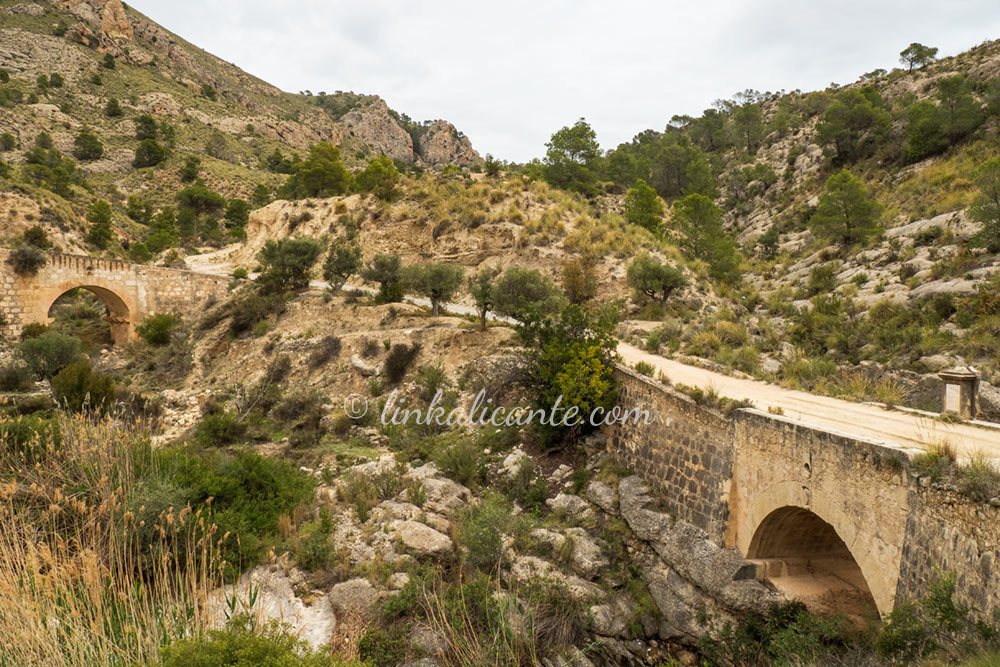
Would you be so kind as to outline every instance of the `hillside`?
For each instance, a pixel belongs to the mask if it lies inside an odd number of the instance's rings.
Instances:
[[[874,474],[940,494],[953,506],[986,518],[1000,506],[1000,472],[985,453],[926,436],[898,406],[940,411],[940,370],[970,364],[982,378],[980,419],[1000,420],[1000,41],[815,92],[741,93],[696,117],[674,117],[607,152],[584,120],[555,132],[544,156],[525,165],[480,158],[467,138],[445,120],[417,123],[375,95],[286,93],[191,45],[117,0],[0,0],[0,245],[13,249],[0,277],[29,284],[53,249],[206,273],[218,289],[183,312],[141,312],[133,342],[114,346],[104,288],[70,288],[49,308],[49,318],[0,341],[0,664],[169,666],[270,664],[344,667],[710,665],[915,665],[914,650],[950,663],[999,648],[1000,630],[976,615],[944,572],[912,575],[929,597],[894,617],[880,618],[855,557],[829,524],[817,559],[810,554],[793,601],[770,579],[773,562],[750,561],[678,516],[651,482],[610,455],[606,432],[587,427],[386,422],[391,408],[465,408],[482,394],[503,408],[547,408],[563,400],[584,411],[617,405],[621,342],[638,381],[724,426],[677,434],[708,449],[753,393],[780,421],[782,390],[747,377],[799,390],[788,423],[844,404],[811,393],[881,403],[851,414],[885,414],[884,431],[903,421],[912,432],[890,461],[871,461]],[[715,487],[704,449],[683,481]],[[988,571],[996,543],[977,533],[971,561]],[[740,395],[680,382],[723,373]],[[849,431],[850,414],[826,421]],[[960,418],[943,416],[934,437]]]
[[[439,168],[449,164],[468,165],[481,162],[468,139],[445,121],[418,123],[390,109],[380,97],[345,92],[311,95],[286,93],[193,46],[117,0],[72,2],[5,2],[0,3],[0,66],[11,80],[4,83],[0,132],[12,135],[14,145],[4,145],[3,160],[19,168],[41,132],[51,136],[54,147],[68,157],[74,154],[74,138],[84,127],[92,131],[104,148],[100,157],[79,159],[79,170],[68,176],[69,185],[59,196],[23,185],[4,207],[21,213],[9,216],[15,227],[4,232],[9,239],[20,231],[25,215],[62,229],[61,242],[80,248],[80,237],[65,236],[85,214],[87,201],[95,196],[108,200],[115,207],[115,224],[125,241],[139,237],[143,231],[120,212],[131,195],[155,208],[173,203],[174,194],[183,187],[176,173],[189,155],[201,157],[201,175],[207,186],[228,198],[249,199],[256,185],[276,187],[284,177],[263,167],[265,159],[280,151],[291,162],[321,140],[340,146],[347,165],[363,165],[372,155],[387,155],[404,168]],[[164,160],[149,168],[133,167],[138,146],[135,119],[146,113],[160,126],[152,135],[168,152]],[[110,100],[118,101],[114,112],[108,107]]]

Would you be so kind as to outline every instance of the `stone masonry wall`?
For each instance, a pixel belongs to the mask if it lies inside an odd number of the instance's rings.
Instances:
[[[750,409],[739,410],[732,418],[697,404],[671,388],[621,366],[614,373],[620,385],[620,405],[649,411],[655,423],[616,425],[606,429],[608,449],[617,459],[657,490],[671,514],[705,529],[713,540],[747,555],[758,527],[771,512],[785,506],[805,507],[835,528],[861,568],[881,612],[888,612],[899,602],[923,595],[938,573],[953,572],[956,576],[956,599],[987,614],[1000,613],[1000,508],[975,502],[929,484],[911,471],[908,451],[836,433],[826,432],[786,418]]]
[[[622,405],[648,411],[655,423],[649,425],[628,423],[617,426],[608,433],[608,446],[621,463],[635,472],[661,493],[666,508],[675,519],[682,519],[707,531],[713,540],[721,543],[728,517],[728,487],[732,472],[733,455],[731,425],[723,415],[695,404],[690,398],[631,370],[619,367],[615,372],[621,386],[619,401]]]
[[[991,618],[1000,612],[1000,508],[972,501],[948,490],[921,485],[912,495],[896,597],[900,602],[924,595],[928,583],[946,571],[956,574],[956,599]]]

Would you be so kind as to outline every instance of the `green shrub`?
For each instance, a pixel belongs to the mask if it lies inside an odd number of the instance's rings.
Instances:
[[[370,511],[378,502],[378,494],[374,484],[368,476],[356,471],[347,476],[343,490],[345,500],[354,505],[359,522],[363,523],[368,520]]]
[[[358,642],[359,657],[365,664],[374,667],[396,667],[404,663],[409,643],[405,634],[396,632],[391,633],[376,627],[368,627]]]
[[[944,230],[938,225],[933,225],[921,230],[914,236],[914,244],[920,246],[931,245],[943,236],[944,236]]]
[[[80,359],[82,352],[81,342],[78,338],[55,332],[49,331],[27,339],[19,344],[15,355],[24,361],[27,367],[34,376],[44,379],[50,379],[61,370]]]
[[[977,453],[971,457],[968,463],[962,467],[958,481],[958,489],[960,493],[978,502],[987,502],[992,498],[1000,496],[1000,471],[993,464],[990,459],[981,453]]]
[[[296,564],[307,570],[319,570],[328,566],[332,560],[333,550],[328,539],[333,529],[333,521],[329,511],[323,508],[319,521],[303,527],[300,531],[300,538],[296,546],[295,553]]]
[[[272,316],[277,316],[284,312],[286,304],[283,294],[266,294],[256,291],[250,291],[233,299],[224,311],[230,318],[229,332],[234,336],[239,336],[255,330],[259,323]]]
[[[287,428],[289,441],[293,447],[314,447],[319,445],[325,432],[322,426],[322,420],[326,413],[325,398],[321,392],[314,391],[299,391],[286,398],[273,409],[272,416]]]
[[[549,278],[536,270],[510,267],[494,281],[490,295],[494,311],[500,315],[525,322],[532,313],[549,314],[558,311],[562,305],[563,298],[559,289]]]
[[[396,344],[391,347],[385,361],[384,367],[386,376],[390,384],[398,384],[402,380],[420,352],[421,347],[419,343],[414,343],[408,346],[404,344]]]
[[[487,472],[486,462],[481,449],[474,442],[463,440],[437,452],[434,460],[444,475],[466,486],[474,488],[485,480]]]
[[[84,128],[75,136],[73,154],[78,160],[89,161],[96,160],[102,157],[104,153],[104,147],[97,135],[88,129]]]
[[[146,317],[141,324],[137,326],[136,330],[138,335],[148,344],[156,346],[162,346],[169,343],[171,331],[178,321],[178,319],[175,315],[166,313],[158,313]]]
[[[205,415],[197,425],[194,439],[202,446],[211,447],[227,446],[241,441],[246,433],[246,425],[241,423],[237,415],[232,412],[220,409]]]
[[[257,260],[263,268],[257,280],[264,289],[283,291],[306,288],[309,284],[311,268],[315,263],[322,251],[322,245],[314,239],[300,238],[294,238],[277,241],[268,240],[257,256]]]
[[[830,664],[829,657],[846,651],[851,645],[849,621],[842,617],[824,619],[809,613],[801,602],[795,601],[775,606],[765,614],[753,612],[746,615],[735,625],[727,623],[720,628],[713,628],[697,641],[706,665],[811,665]]]
[[[153,167],[158,165],[166,160],[168,154],[168,150],[154,139],[150,138],[141,140],[135,152],[135,156],[133,162],[133,166],[137,168]]]
[[[177,640],[161,649],[159,663],[154,663],[155,667],[333,667],[341,666],[347,667],[347,664],[322,651],[313,651],[307,644],[283,629],[282,625],[276,621],[259,628],[250,616],[240,615],[229,619],[224,630],[210,630],[207,634]]]
[[[33,380],[32,375],[26,366],[18,363],[10,363],[0,366],[0,391],[18,392],[31,390],[33,384]]]
[[[37,247],[25,244],[12,251],[7,260],[7,264],[10,265],[15,274],[22,276],[34,276],[46,264],[47,260],[45,253]]]
[[[110,375],[93,371],[88,360],[84,360],[66,366],[51,379],[53,397],[59,404],[74,412],[105,412],[113,405],[116,395],[115,383]]]
[[[21,340],[25,340],[39,336],[49,331],[48,325],[41,323],[29,323],[22,328],[21,336]]]
[[[401,262],[400,255],[376,254],[369,263],[360,272],[361,277],[366,281],[379,283],[380,287],[376,300],[377,303],[392,303],[402,301],[403,293]]]
[[[722,342],[716,333],[709,331],[703,331],[694,335],[688,344],[687,351],[692,355],[709,358],[713,357],[719,350],[722,346]]]
[[[146,245],[141,242],[132,242],[129,248],[128,254],[130,260],[136,263],[143,264],[149,262],[153,256]]]
[[[180,489],[184,500],[194,507],[201,506],[211,497],[211,521],[218,525],[217,539],[230,532],[231,536],[222,542],[222,556],[231,567],[226,571],[229,575],[256,565],[268,542],[276,537],[278,520],[281,515],[291,513],[295,506],[312,499],[315,482],[311,477],[304,476],[288,462],[272,459],[250,452],[243,451],[230,456],[214,449],[195,455],[180,447],[156,451],[156,469],[159,480]],[[136,502],[136,508],[144,503],[140,497]]]
[[[24,415],[0,422],[0,448],[5,452],[9,452],[28,462],[37,462],[44,458],[47,452],[58,448],[62,442],[62,434],[57,420],[37,415]]]
[[[521,464],[516,474],[506,484],[505,492],[527,511],[539,516],[543,513],[548,492],[548,488],[545,478],[537,473],[534,463],[531,459],[525,459]]]
[[[635,364],[635,370],[641,374],[649,377],[653,377],[655,373],[656,369],[651,363],[641,361]]]
[[[1000,635],[1000,628],[977,618],[970,608],[956,602],[954,596],[956,579],[953,572],[940,576],[929,585],[927,595],[914,601],[898,603],[890,613],[874,646],[880,655],[903,664],[909,664],[942,652],[953,657],[968,655],[990,645],[995,648]]]
[[[119,117],[123,115],[123,111],[117,98],[111,98],[106,104],[104,108],[104,115],[110,118]]]
[[[308,366],[312,369],[316,369],[327,364],[332,359],[336,358],[340,353],[342,346],[340,338],[332,334],[323,337],[309,355],[307,360]]]
[[[833,292],[836,288],[836,276],[833,268],[829,265],[820,265],[811,269],[808,280],[807,288],[810,295],[823,294]]]
[[[503,536],[508,531],[512,517],[512,508],[510,502],[497,493],[488,493],[480,505],[467,508],[460,516],[458,534],[459,543],[467,549],[466,559],[473,565],[481,570],[488,572],[498,569],[503,553]]]
[[[535,422],[534,426],[544,440],[551,442],[575,437],[597,428],[588,417],[599,409],[608,410],[617,402],[618,388],[612,373],[613,364],[617,357],[617,342],[613,333],[614,322],[609,310],[590,312],[571,304],[561,312],[558,318],[532,319],[518,328],[519,336],[531,350],[528,360],[530,383],[538,388],[534,405],[547,411],[559,401],[565,410],[575,410],[582,423],[573,423],[572,417],[565,423],[543,424]]]
[[[450,384],[445,370],[442,364],[436,364],[434,365],[424,365],[418,368],[416,375],[415,381],[419,389],[419,395],[422,400],[429,402],[432,400],[439,390],[445,390]]]

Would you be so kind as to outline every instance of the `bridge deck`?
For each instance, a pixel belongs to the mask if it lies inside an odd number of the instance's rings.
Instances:
[[[641,361],[651,364],[673,383],[715,390],[721,396],[739,400],[749,400],[759,409],[780,408],[785,416],[827,430],[863,437],[891,447],[908,449],[923,448],[945,441],[954,446],[960,457],[967,457],[979,451],[1000,462],[1000,430],[963,424],[949,424],[916,414],[884,409],[876,406],[787,389],[760,381],[732,377],[651,354],[628,344],[620,343],[618,349],[624,361],[631,365]]]

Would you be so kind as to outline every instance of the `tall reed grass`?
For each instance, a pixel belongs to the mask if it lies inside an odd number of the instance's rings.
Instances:
[[[59,417],[61,438],[38,438],[29,455],[0,439],[0,582],[0,665],[131,665],[155,659],[159,648],[175,638],[200,634],[208,625],[206,606],[209,592],[222,584],[221,542],[226,539],[207,518],[207,507],[168,508],[149,527],[130,512],[145,481],[155,474],[155,461],[148,437],[141,430],[83,418]]]

